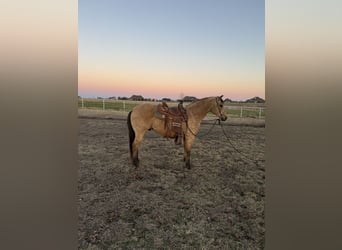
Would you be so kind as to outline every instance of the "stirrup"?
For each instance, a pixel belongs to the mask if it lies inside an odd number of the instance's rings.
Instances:
[[[177,138],[175,140],[175,144],[177,145],[181,145],[182,143],[182,136],[177,136]]]

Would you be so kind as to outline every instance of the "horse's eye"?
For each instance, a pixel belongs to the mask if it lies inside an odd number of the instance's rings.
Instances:
[[[221,109],[223,106],[221,103],[220,105]]]

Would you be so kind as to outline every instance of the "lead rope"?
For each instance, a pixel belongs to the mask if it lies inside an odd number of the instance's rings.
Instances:
[[[218,118],[213,120],[215,120],[215,121],[212,125],[212,127],[203,135],[199,135],[198,138],[201,138],[209,134],[213,128],[214,126],[215,124],[216,126],[217,121],[220,125],[220,119]],[[186,124],[187,128],[191,133],[193,135],[196,137],[198,133],[196,134],[194,133],[188,125],[188,120],[186,120]],[[219,108],[218,109],[219,105],[217,99],[218,98],[215,98],[217,107],[220,114],[221,116],[221,112]]]
[[[220,121],[219,124],[221,127],[223,133],[230,144],[235,151],[250,162],[254,163],[256,166],[260,167],[259,162],[258,164],[258,160],[255,160],[250,158],[235,147],[226,133]],[[242,159],[246,164],[247,162]]]
[[[213,128],[216,123],[219,122],[219,119],[215,119],[215,121],[207,132],[201,135],[195,134],[188,125],[188,121],[186,121],[186,124],[187,128],[191,133],[193,135],[196,137],[197,136],[199,138],[201,138],[209,134]]]

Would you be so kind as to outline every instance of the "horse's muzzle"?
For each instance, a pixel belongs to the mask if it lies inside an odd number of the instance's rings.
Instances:
[[[226,121],[227,120],[227,116],[222,116],[220,117],[221,121]]]

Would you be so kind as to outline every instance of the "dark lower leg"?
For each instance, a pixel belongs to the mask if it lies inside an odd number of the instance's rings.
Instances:
[[[133,148],[132,159],[133,164],[135,167],[139,167],[139,161],[138,152],[139,146],[142,140],[144,134],[139,135],[141,136],[137,136],[133,144]]]
[[[135,151],[132,156],[132,162],[135,167],[139,167],[139,164],[138,151]]]
[[[191,169],[190,158],[188,158],[185,163],[186,168]]]
[[[135,167],[139,167],[139,161],[138,157],[134,158],[133,159],[133,164]]]
[[[184,157],[185,165],[186,168],[190,169],[191,168],[190,161],[190,153],[188,152],[187,151]]]

